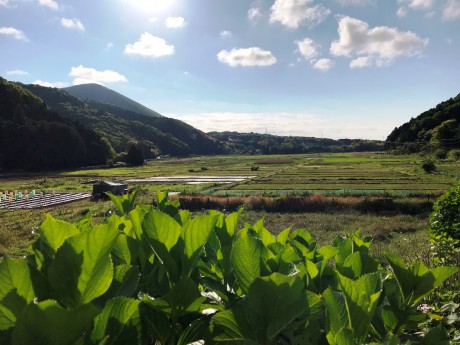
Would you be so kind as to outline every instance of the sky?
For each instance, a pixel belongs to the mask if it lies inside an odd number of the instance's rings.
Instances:
[[[460,94],[460,0],[187,0],[0,0],[0,75],[9,80],[52,87],[63,87],[92,82],[101,84],[125,95],[166,116],[179,119],[205,131],[234,131],[331,138],[384,139],[396,127],[443,101]]]

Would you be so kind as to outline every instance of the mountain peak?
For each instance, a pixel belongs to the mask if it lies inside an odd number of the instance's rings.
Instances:
[[[154,117],[162,117],[162,115],[125,96],[100,84],[91,83],[89,84],[84,84],[68,87],[62,89],[75,96],[82,99],[86,99],[96,101],[107,104],[112,105],[128,110],[144,115]]]

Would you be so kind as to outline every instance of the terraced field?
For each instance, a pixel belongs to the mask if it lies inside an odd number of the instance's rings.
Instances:
[[[335,155],[331,154],[313,158],[308,156],[298,157],[295,162],[285,165],[279,165],[277,169],[273,169],[277,164],[271,165],[269,169],[261,167],[258,176],[250,180],[210,189],[205,192],[212,195],[277,195],[292,194],[296,195],[315,194],[338,195],[368,195],[437,196],[456,184],[459,173],[452,170],[448,173],[442,172],[436,175],[425,174],[421,169],[421,157],[409,157],[393,156],[370,154],[360,154]]]
[[[183,159],[171,158],[151,161],[140,167],[125,167],[30,174],[0,176],[0,190],[35,190],[50,193],[70,192],[91,193],[93,182],[99,180],[116,180],[151,179],[154,184],[140,184],[139,202],[151,203],[156,192],[160,190],[190,195],[202,194],[220,196],[269,196],[322,194],[328,196],[352,196],[346,200],[382,196],[417,208],[419,204],[432,202],[440,195],[460,182],[460,162],[446,161],[436,161],[438,171],[434,174],[427,174],[421,168],[424,158],[419,156],[395,156],[371,153],[352,153],[348,154],[331,154],[268,156],[232,156],[198,157]],[[350,225],[343,225],[341,231],[361,229],[384,240],[386,246],[393,247],[401,241],[390,237],[403,233],[409,245],[397,252],[414,251],[413,239],[427,248],[426,228],[427,214],[397,216],[361,214],[357,212],[292,214],[268,214],[249,211],[244,216],[252,220],[262,217],[276,220],[280,230],[290,226],[307,226],[319,236],[336,236],[339,226],[331,228],[331,224],[340,219]],[[0,217],[3,225],[0,229],[0,255],[7,253],[19,256],[24,254],[33,236],[32,232],[44,219],[44,213],[48,212],[61,219],[75,221],[90,212],[95,222],[103,221],[113,208],[112,202],[101,200],[82,200],[75,203],[35,210],[14,210],[0,209]],[[237,177],[251,176],[251,178],[229,183],[222,183],[229,176]],[[189,176],[206,184],[188,184],[179,176]],[[206,180],[206,176],[221,177]],[[130,183],[129,188],[135,187],[137,183]],[[172,177],[169,179],[158,179],[158,177]]]

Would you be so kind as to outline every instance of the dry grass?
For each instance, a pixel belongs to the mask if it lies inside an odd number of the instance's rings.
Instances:
[[[229,211],[233,211],[242,206],[249,210],[260,210],[268,212],[302,213],[305,212],[333,212],[356,211],[363,213],[394,214],[428,214],[432,206],[432,202],[425,199],[411,199],[395,201],[387,198],[351,197],[329,197],[322,195],[314,195],[306,197],[291,196],[281,197],[269,197],[257,196],[241,197],[235,196],[227,197],[194,195],[196,196],[183,196],[179,197],[179,201],[184,209],[195,211],[206,209],[215,209]]]

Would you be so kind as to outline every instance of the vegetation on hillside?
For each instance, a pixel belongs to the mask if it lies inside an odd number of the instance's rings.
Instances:
[[[34,170],[73,168],[85,165],[107,164],[107,160],[112,158],[114,152],[108,141],[97,133],[71,121],[65,119],[48,109],[42,100],[17,84],[11,83],[0,77],[0,170],[15,170],[19,169]]]
[[[111,196],[117,210],[102,224],[93,226],[91,217],[87,216],[75,223],[67,223],[49,216],[37,231],[38,235],[26,259],[3,258],[0,265],[0,340],[2,344],[68,345],[137,344],[187,345],[196,342],[211,344],[263,344],[270,345],[305,344],[439,344],[458,339],[458,309],[453,300],[444,303],[442,297],[456,289],[444,283],[458,271],[456,267],[439,266],[429,268],[420,261],[407,266],[402,259],[389,254],[383,263],[372,257],[369,250],[373,239],[355,233],[336,238],[330,245],[319,247],[308,231],[287,229],[275,236],[266,229],[263,220],[237,228],[240,211],[227,215],[214,211],[193,218],[188,211],[180,211],[178,203],[169,201],[166,194],[158,193],[157,206],[135,204],[134,194],[121,197]]]
[[[142,146],[145,158],[153,158],[159,155],[187,156],[193,154],[210,154],[225,153],[219,142],[202,132],[178,120],[162,117],[156,117],[144,115],[112,105],[107,104],[92,100],[83,100],[72,95],[62,89],[44,87],[36,85],[22,85],[30,91],[44,100],[49,107],[65,117],[81,123],[105,135],[118,153],[125,151],[129,142],[136,141]]]
[[[434,153],[440,158],[445,158],[451,150],[451,157],[457,159],[459,155],[457,155],[460,145],[460,94],[455,97],[440,103],[436,107],[424,112],[401,126],[394,129],[391,134],[387,137],[386,144],[386,148],[396,152],[406,153],[417,152],[425,152]]]
[[[94,100],[104,104],[113,105],[143,115],[155,117],[163,117],[160,114],[140,104],[117,92],[98,84],[82,84],[64,88],[65,91],[85,101]]]
[[[209,134],[223,142],[227,150],[235,154],[292,154],[311,153],[334,152],[352,152],[375,151],[381,151],[385,148],[383,142],[374,140],[350,139],[342,139],[336,140],[319,138],[291,136],[279,136],[267,134],[228,132],[210,132]]]

